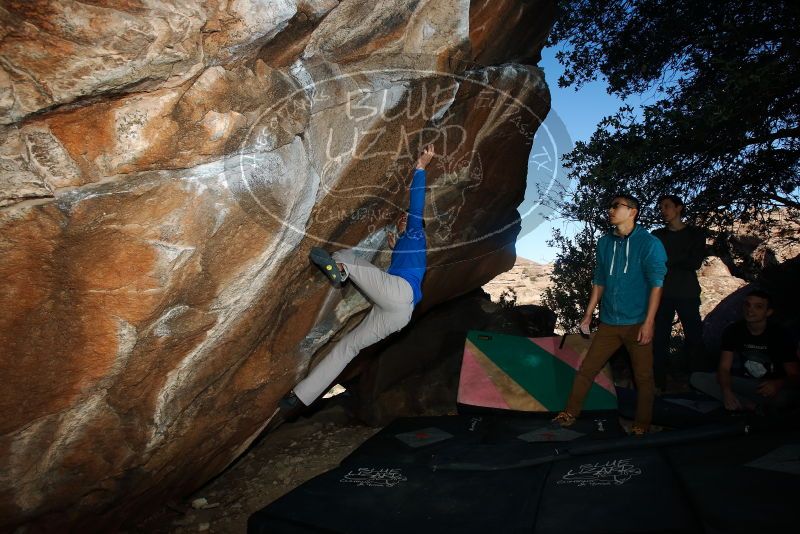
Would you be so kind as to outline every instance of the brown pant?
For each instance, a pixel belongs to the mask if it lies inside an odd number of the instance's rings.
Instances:
[[[637,338],[641,324],[618,326],[601,323],[594,337],[588,352],[575,377],[572,389],[565,410],[576,416],[580,414],[581,408],[594,379],[617,349],[624,345],[629,353],[633,368],[637,390],[637,402],[635,423],[645,429],[649,428],[651,422],[654,397],[653,359],[652,343],[638,345]]]

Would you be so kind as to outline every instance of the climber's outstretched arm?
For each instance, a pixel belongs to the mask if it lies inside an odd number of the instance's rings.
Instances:
[[[424,210],[426,179],[426,167],[431,161],[435,154],[433,145],[427,145],[418,159],[415,171],[410,188],[410,201],[408,213],[408,226],[415,229],[422,229],[422,225]]]

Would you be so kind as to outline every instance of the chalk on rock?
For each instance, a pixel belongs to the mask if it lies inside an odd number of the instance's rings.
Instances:
[[[208,503],[206,498],[198,498],[193,500],[191,504],[194,509],[202,509],[206,507]]]

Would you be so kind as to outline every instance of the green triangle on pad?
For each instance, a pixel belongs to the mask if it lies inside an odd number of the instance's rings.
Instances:
[[[516,336],[480,331],[470,331],[466,337],[469,341],[504,372],[549,411],[554,412],[564,409],[576,372],[573,367],[526,337]],[[583,410],[613,410],[617,408],[617,400],[615,395],[595,382],[592,386],[584,404]]]

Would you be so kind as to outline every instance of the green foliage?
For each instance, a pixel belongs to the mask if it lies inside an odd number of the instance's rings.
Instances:
[[[637,113],[627,106],[604,120],[588,142],[581,142],[563,159],[575,187],[551,200],[560,216],[588,225],[575,241],[556,234],[554,241],[563,248],[558,260],[564,269],[549,296],[557,313],[573,317],[567,298],[588,299],[591,264],[586,262],[588,252],[581,247],[592,244],[605,224],[605,206],[616,191],[629,191],[644,204],[639,220],[647,227],[658,221],[654,200],[663,193],[679,194],[689,204],[688,221],[708,228],[713,236],[726,236],[735,222],[754,222],[766,234],[769,213],[782,208],[790,219],[800,219],[800,58],[798,2],[783,0],[715,0],[709,3],[696,0],[567,0],[559,3],[559,16],[548,41],[563,46],[557,57],[566,66],[559,85],[577,87],[602,75],[609,82],[609,91],[622,97],[647,92],[655,101]]]
[[[507,288],[502,291],[499,297],[499,305],[504,308],[511,308],[515,307],[518,299],[518,296],[515,289],[509,285]]]
[[[558,318],[558,326],[566,332],[575,332],[583,316],[586,304],[589,300],[595,255],[596,233],[592,227],[588,225],[572,239],[566,237],[559,231],[555,229],[553,240],[548,243],[552,246],[557,246],[561,249],[556,258],[551,275],[551,286],[545,289],[542,300],[543,304],[555,312]]]
[[[565,161],[571,175],[600,196],[619,189],[630,190],[651,209],[656,198],[666,192],[677,193],[687,200],[696,223],[725,227],[775,208],[800,208],[797,189],[800,184],[800,48],[797,41],[800,16],[796,2],[783,1],[685,0],[575,0],[561,2],[561,12],[549,40],[568,45],[558,56],[567,69],[558,84],[579,86],[601,74],[609,81],[609,90],[623,97],[651,90],[660,99],[644,108],[639,118],[629,107],[606,119],[587,143],[579,143]],[[645,220],[653,218],[653,211],[642,214]]]

